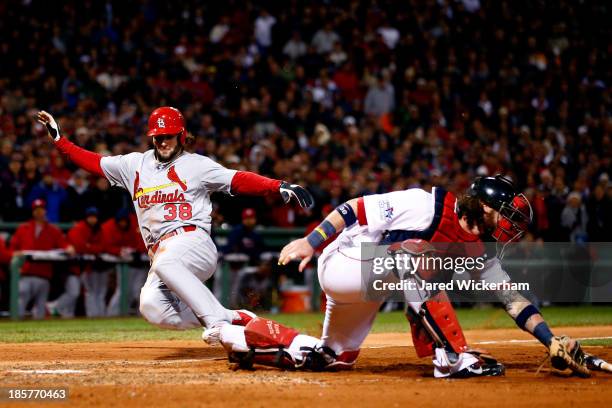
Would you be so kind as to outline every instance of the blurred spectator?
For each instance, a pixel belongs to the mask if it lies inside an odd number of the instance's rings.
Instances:
[[[283,49],[283,53],[288,56],[292,60],[296,60],[306,54],[307,49],[307,45],[303,42],[299,31],[293,31],[291,39],[284,45]]]
[[[80,262],[77,272],[80,276],[85,292],[85,310],[87,317],[100,317],[105,315],[106,309],[106,294],[108,287],[108,269],[96,261]],[[99,219],[99,211],[97,207],[88,207],[85,212],[85,219],[77,223],[68,233],[68,240],[74,247],[77,254],[82,255],[97,255],[105,251],[104,242],[102,237]],[[61,305],[74,314],[74,306],[80,290],[74,290],[80,285],[73,278],[70,289],[67,281],[64,304],[58,300],[57,309],[63,317]],[[72,274],[69,279],[76,277]]]
[[[588,216],[587,230],[589,241],[596,242],[604,242],[610,239],[610,231],[612,228],[612,202],[606,194],[604,186],[605,184],[607,188],[608,181],[604,179],[604,182],[596,185],[586,205]]]
[[[567,203],[561,214],[561,225],[569,231],[569,238],[571,242],[585,242],[587,239],[587,231],[588,217],[580,193],[576,191],[568,194]]]
[[[391,25],[387,18],[386,18],[377,30],[377,33],[381,35],[382,39],[385,44],[389,49],[393,50],[397,44],[400,38],[400,34],[399,30]]]
[[[2,209],[2,219],[6,221],[19,221],[27,218],[28,213],[26,200],[29,190],[23,171],[22,159],[19,154],[13,154],[6,169],[2,172],[0,182],[0,193],[3,197],[1,211]]]
[[[9,247],[6,242],[4,234],[0,234],[0,305],[0,309],[8,308],[9,279],[10,273],[10,263],[12,259],[13,251]]]
[[[106,178],[99,177],[95,179],[94,185],[88,188],[83,198],[87,206],[94,206],[99,209],[100,217],[101,219],[105,220],[113,216],[121,208],[126,208],[128,205],[129,196],[125,191],[118,188],[111,188],[109,183]]]
[[[114,217],[103,223],[101,227],[101,239],[105,252],[122,258],[128,261],[132,261],[146,251],[135,217],[126,209],[121,209],[116,213]],[[129,269],[127,294],[128,298],[127,301],[130,306],[139,296],[140,290],[146,280],[147,272],[146,268],[133,266]],[[122,289],[120,273],[117,270],[116,277],[116,288],[107,306],[107,316],[118,316],[120,311],[120,297]]]
[[[332,51],[334,44],[341,41],[341,39],[337,33],[333,31],[331,20],[324,23],[322,28],[317,31],[313,37],[311,42],[315,49],[317,53],[322,54],[326,54]]]
[[[28,197],[27,202],[32,203],[36,200],[43,200],[46,202],[47,212],[47,218],[50,222],[55,223],[60,222],[60,216],[62,212],[62,208],[67,202],[68,196],[65,189],[56,181],[50,173],[44,173],[41,181],[33,187]]]
[[[27,250],[44,250],[61,249],[74,250],[67,242],[61,230],[47,221],[44,200],[37,199],[32,202],[32,219],[20,225],[12,236],[10,245],[15,255]],[[53,273],[53,267],[52,263],[26,261],[21,269],[21,276],[19,282],[19,313],[22,318],[25,314],[27,306],[33,301],[32,315],[34,319],[41,319],[45,317],[45,308],[49,293],[50,286],[49,282]]]
[[[251,266],[259,262],[259,258],[265,247],[261,234],[256,230],[257,218],[254,209],[250,208],[245,208],[242,212],[242,218],[241,223],[233,228],[229,234],[227,244],[223,250],[224,254],[233,253],[243,253],[249,256]]]
[[[68,181],[68,185],[66,189],[67,195],[68,196],[67,203],[64,207],[65,211],[62,218],[65,220],[76,219],[83,219],[85,215],[85,210],[89,205],[88,201],[90,192],[90,184],[88,179],[89,175],[86,171],[79,169],[73,173],[71,177]]]
[[[215,44],[219,43],[223,41],[223,39],[230,30],[230,20],[228,16],[222,16],[219,22],[213,26],[209,36],[212,43]]]
[[[393,85],[385,78],[386,74],[382,74],[377,77],[376,81],[369,89],[366,95],[364,103],[364,113],[377,117],[379,117],[392,111],[395,103],[395,91]]]
[[[254,25],[255,26],[254,33],[258,46],[265,50],[272,45],[272,28],[276,22],[276,18],[269,13],[265,8],[262,8],[258,16],[255,20]]]
[[[261,262],[258,266],[243,268],[238,275],[239,282],[238,287],[239,297],[238,295],[237,307],[244,308],[254,311],[263,310],[270,310],[272,306],[272,298],[274,285],[274,281],[272,275],[272,268],[270,262]]]

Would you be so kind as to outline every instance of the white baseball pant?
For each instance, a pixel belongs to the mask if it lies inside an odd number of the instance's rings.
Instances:
[[[70,274],[66,279],[64,290],[63,294],[54,301],[57,311],[61,317],[68,318],[73,318],[75,315],[76,304],[80,294],[81,286],[79,277],[72,274]]]
[[[33,300],[32,317],[35,319],[44,319],[46,312],[46,303],[48,299],[50,285],[49,280],[35,276],[21,276],[19,280],[19,312],[20,318],[23,318],[25,314],[27,305]]]
[[[338,249],[334,246],[330,246],[323,252],[318,262],[318,274],[321,287],[326,294],[327,302],[323,330],[319,346],[326,346],[332,349],[337,355],[347,351],[358,351],[371,329],[382,301],[365,301],[362,286],[362,266],[365,261],[361,261],[361,248],[357,247]],[[433,362],[435,372],[443,372],[447,376],[472,364],[477,361],[472,355],[465,353],[459,354],[457,362],[450,366],[445,354],[441,348],[440,352],[436,352]],[[410,303],[412,307],[417,306],[414,301]]]
[[[160,242],[159,246],[154,256],[147,280],[141,290],[140,299],[140,311],[143,317],[151,323],[165,328],[178,329],[184,329],[202,326],[209,328],[226,323],[231,323],[234,315],[232,311],[223,307],[204,283],[208,279],[214,274],[217,266],[217,250],[209,234],[199,228],[194,231],[178,234]]]

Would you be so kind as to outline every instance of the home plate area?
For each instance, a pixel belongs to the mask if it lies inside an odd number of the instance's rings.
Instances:
[[[378,333],[369,335],[354,371],[333,373],[319,373],[288,371],[259,367],[255,371],[231,370],[222,348],[207,346],[199,341],[159,341],[92,343],[48,343],[0,344],[0,383],[2,387],[37,388],[68,387],[70,406],[98,406],[121,400],[124,406],[162,406],[166,404],[185,406],[244,406],[283,407],[322,404],[349,404],[357,406],[399,406],[439,407],[443,404],[474,407],[535,406],[541,407],[594,405],[609,406],[612,399],[612,374],[596,373],[588,379],[555,375],[546,364],[538,370],[545,356],[544,348],[517,329],[465,331],[469,343],[484,348],[506,365],[505,377],[446,380],[433,379],[430,360],[417,358],[408,333]],[[612,326],[592,327],[565,327],[559,331],[577,338],[612,338]],[[589,346],[584,349],[612,361],[612,347]],[[52,403],[57,407],[64,403]]]

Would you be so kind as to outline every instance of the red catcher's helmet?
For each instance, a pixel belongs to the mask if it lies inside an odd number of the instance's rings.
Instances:
[[[179,139],[182,144],[185,144],[186,135],[185,122],[183,116],[179,110],[173,107],[159,107],[152,112],[148,120],[148,129],[147,136],[152,137],[160,135],[179,135]]]

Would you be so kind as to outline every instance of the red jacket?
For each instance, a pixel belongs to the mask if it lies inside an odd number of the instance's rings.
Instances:
[[[6,279],[7,274],[5,273],[8,269],[12,256],[12,250],[7,247],[5,240],[1,235],[0,238],[0,280]]]
[[[77,254],[96,254],[105,252],[105,250],[102,239],[102,232],[100,227],[96,231],[85,221],[80,221],[71,228],[68,233],[68,242],[73,245]]]
[[[94,230],[87,222],[83,220],[75,224],[69,231],[67,235],[68,242],[73,245],[77,254],[98,254],[105,251],[102,239],[101,229]],[[71,267],[71,272],[77,275],[82,271],[91,270],[92,263],[82,263],[78,266],[76,265]]]
[[[118,226],[115,219],[111,218],[102,224],[101,231],[101,240],[106,252],[119,256],[122,248],[127,247],[142,252],[146,252],[143,241],[137,227],[136,223],[131,221],[127,231],[121,230]]]
[[[62,249],[68,246],[63,233],[58,227],[49,223],[44,223],[38,235],[35,235],[36,227],[35,222],[31,220],[20,225],[12,237],[10,246],[13,251],[32,250],[43,250]],[[21,270],[22,275],[38,276],[43,278],[50,279],[52,275],[53,269],[52,263],[44,262],[28,262],[26,261]]]

